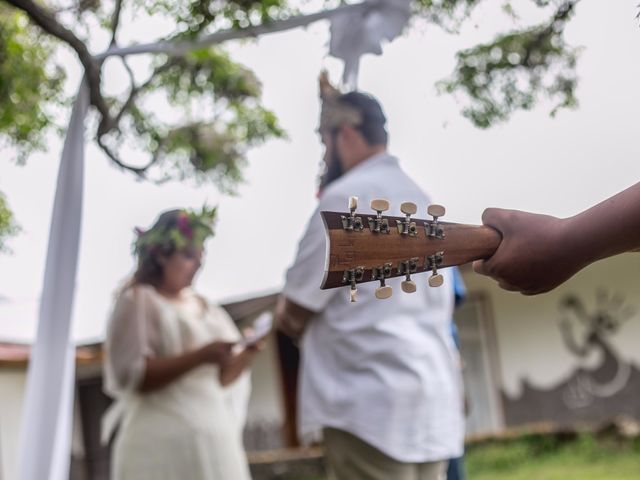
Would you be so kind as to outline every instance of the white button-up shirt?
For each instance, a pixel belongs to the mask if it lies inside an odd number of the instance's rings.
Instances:
[[[427,287],[427,274],[415,276],[419,291],[412,294],[404,294],[400,288],[401,277],[386,282],[394,288],[394,295],[388,300],[377,300],[374,295],[376,282],[358,285],[358,303],[350,303],[348,288],[320,291],[325,262],[325,231],[319,211],[348,211],[348,197],[359,196],[359,213],[369,213],[369,201],[374,198],[387,198],[391,203],[391,210],[385,214],[400,216],[400,203],[411,200],[418,205],[424,219],[429,198],[400,168],[397,159],[385,153],[373,157],[355,167],[327,187],[300,243],[296,259],[288,271],[284,293],[293,302],[319,313],[311,319],[301,341],[302,360],[299,393],[299,432],[304,442],[317,439],[323,427],[332,427],[350,432],[393,458],[403,462],[424,462],[454,458],[462,453],[464,425],[459,357],[452,338],[450,326],[453,306],[453,276],[446,269],[441,272],[445,278],[444,285],[438,288]]]

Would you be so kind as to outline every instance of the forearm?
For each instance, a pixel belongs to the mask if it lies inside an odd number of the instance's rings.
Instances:
[[[300,337],[304,331],[308,322],[315,313],[291,301],[284,296],[280,296],[277,303],[275,313],[275,318],[276,324],[281,331],[292,338],[296,339]]]
[[[566,220],[567,234],[574,240],[570,242],[571,248],[578,249],[574,252],[582,257],[586,263],[589,263],[621,253],[640,248],[640,182],[631,187],[579,214]]]
[[[202,349],[198,349],[179,356],[159,358],[146,358],[145,372],[141,383],[138,388],[139,392],[147,393],[164,387],[191,370],[205,363],[205,359]]]

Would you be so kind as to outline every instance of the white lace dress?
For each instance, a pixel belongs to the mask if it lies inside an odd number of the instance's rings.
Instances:
[[[204,365],[192,370],[165,387],[148,393],[137,393],[137,386],[143,377],[146,357],[160,357],[180,355],[215,340],[235,341],[241,335],[223,308],[209,305],[190,290],[180,302],[169,301],[149,286],[138,286],[124,291],[117,300],[108,328],[105,367],[105,390],[117,400],[105,417],[103,424],[103,439],[108,439],[115,428],[119,427],[113,448],[110,477],[114,480],[241,480],[251,479],[242,442],[242,433],[250,387],[248,374],[244,374],[229,387],[222,387],[218,380],[218,368],[214,365]]]

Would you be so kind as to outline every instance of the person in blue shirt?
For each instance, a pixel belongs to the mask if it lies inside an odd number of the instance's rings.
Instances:
[[[467,294],[466,287],[462,278],[462,275],[457,267],[453,267],[454,289],[454,302],[456,308],[464,302]],[[447,480],[464,480],[465,476],[463,456],[456,458],[450,459],[447,471]],[[457,348],[460,349],[460,341],[456,324],[452,318],[451,325],[451,331],[454,342]]]

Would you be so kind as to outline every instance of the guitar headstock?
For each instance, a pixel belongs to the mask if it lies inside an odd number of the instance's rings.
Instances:
[[[423,272],[431,272],[428,283],[432,287],[443,285],[443,276],[437,271],[442,267],[461,264],[491,255],[499,243],[500,235],[491,228],[441,222],[440,218],[446,213],[442,205],[429,205],[426,211],[430,219],[417,219],[412,216],[418,213],[418,206],[410,201],[402,203],[400,209],[404,217],[386,216],[382,214],[390,209],[389,201],[382,199],[371,200],[372,214],[357,214],[358,197],[350,197],[348,212],[321,212],[325,225],[328,244],[324,278],[321,289],[349,286],[351,290],[351,302],[356,301],[357,284],[374,281],[381,282],[374,295],[382,300],[392,296],[392,289],[385,281],[390,278],[404,276],[401,286],[404,293],[415,293],[418,288],[411,275]]]

